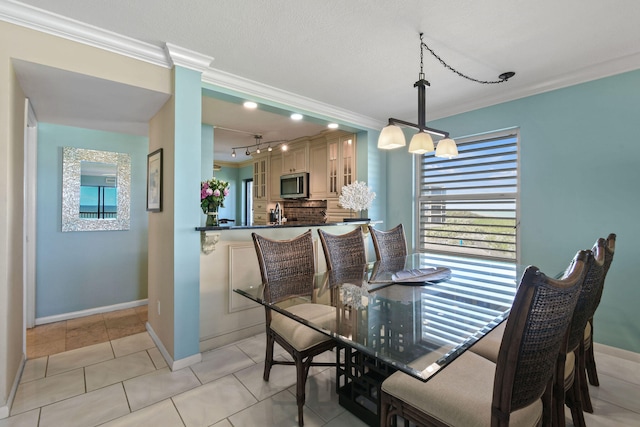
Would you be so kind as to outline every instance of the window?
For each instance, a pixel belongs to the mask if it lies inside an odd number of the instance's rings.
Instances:
[[[86,219],[94,219],[117,218],[117,188],[105,186],[93,186],[81,185],[80,190],[80,210],[79,217]]]
[[[418,213],[417,242],[420,251],[441,252],[495,259],[516,260],[517,239],[518,151],[518,130],[506,131],[456,140],[460,154],[452,159],[438,158],[432,155],[423,155],[418,158]]]
[[[243,217],[244,219],[244,225],[249,225],[253,224],[253,179],[245,179],[243,182],[245,200],[244,201],[245,209]]]

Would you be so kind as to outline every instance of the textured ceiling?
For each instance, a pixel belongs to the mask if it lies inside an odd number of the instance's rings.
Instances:
[[[420,0],[301,0],[295,1],[175,0],[159,3],[154,0],[121,0],[99,1],[73,0],[28,0],[20,2],[160,47],[166,42],[213,57],[212,68],[302,96],[383,122],[390,116],[412,121],[417,121],[417,95],[413,84],[418,78],[420,53],[418,33],[424,32],[424,40],[446,61],[464,73],[482,80],[493,80],[504,71],[516,71],[516,76],[506,84],[482,85],[458,77],[425,52],[424,71],[431,85],[427,93],[427,120],[441,117],[609,75],[640,68],[640,3],[636,0],[537,0],[454,0],[450,1]]]

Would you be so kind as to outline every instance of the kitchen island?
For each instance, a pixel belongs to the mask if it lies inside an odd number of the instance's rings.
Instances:
[[[252,231],[268,238],[280,240],[294,238],[309,229],[313,232],[317,272],[326,271],[326,262],[316,229],[323,229],[332,234],[343,234],[361,226],[365,234],[365,240],[367,259],[374,260],[375,256],[369,234],[368,225],[381,224],[381,221],[355,221],[353,222],[307,223],[290,222],[279,225],[195,227],[201,235],[200,283],[200,352],[207,351],[263,332],[265,319],[264,308],[233,292],[233,289],[249,283],[261,284],[261,278],[256,254],[251,235]]]

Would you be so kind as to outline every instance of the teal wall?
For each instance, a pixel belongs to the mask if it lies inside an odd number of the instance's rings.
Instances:
[[[201,159],[202,146],[201,101],[201,73],[177,65],[174,70],[175,130],[174,141],[175,145],[174,158],[174,274],[174,360],[182,359],[199,353],[200,261],[199,233],[194,232],[194,227],[203,215],[201,209],[193,209],[200,205]]]
[[[70,127],[39,122],[38,129],[37,201],[36,306],[36,318],[44,317],[134,301],[147,298],[147,241],[146,182],[146,158],[148,150],[148,139],[144,137]],[[61,232],[62,168],[62,150],[63,146],[127,153],[131,156],[131,213],[130,231]]]
[[[238,204],[240,203],[240,195],[242,184],[238,179],[238,174],[239,168],[223,166],[220,171],[213,172],[215,177],[229,182],[230,186],[230,192],[224,201],[224,207],[219,209],[219,218],[233,219],[237,222],[230,225],[235,225],[238,221],[239,217],[237,217]]]
[[[636,305],[640,298],[640,265],[637,261],[636,243],[640,233],[640,223],[636,216],[640,208],[638,185],[640,181],[640,145],[637,140],[640,133],[640,71],[634,71],[430,122],[432,127],[448,130],[454,138],[512,127],[520,129],[520,163],[521,167],[520,208],[520,259],[522,263],[535,265],[552,275],[564,269],[578,250],[590,248],[598,237],[606,237],[611,231],[618,235],[615,257],[607,278],[603,297],[595,318],[594,338],[598,342],[640,353],[640,316]],[[397,184],[414,180],[412,163],[407,153],[398,150],[389,154],[388,167],[395,172],[389,175],[388,216],[398,220],[407,218],[404,211],[412,211],[413,195],[396,193]]]

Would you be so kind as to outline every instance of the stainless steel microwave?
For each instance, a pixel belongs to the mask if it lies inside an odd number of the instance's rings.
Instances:
[[[309,197],[309,173],[299,173],[283,175],[280,178],[280,197],[284,199],[288,198],[292,199],[307,198]]]

